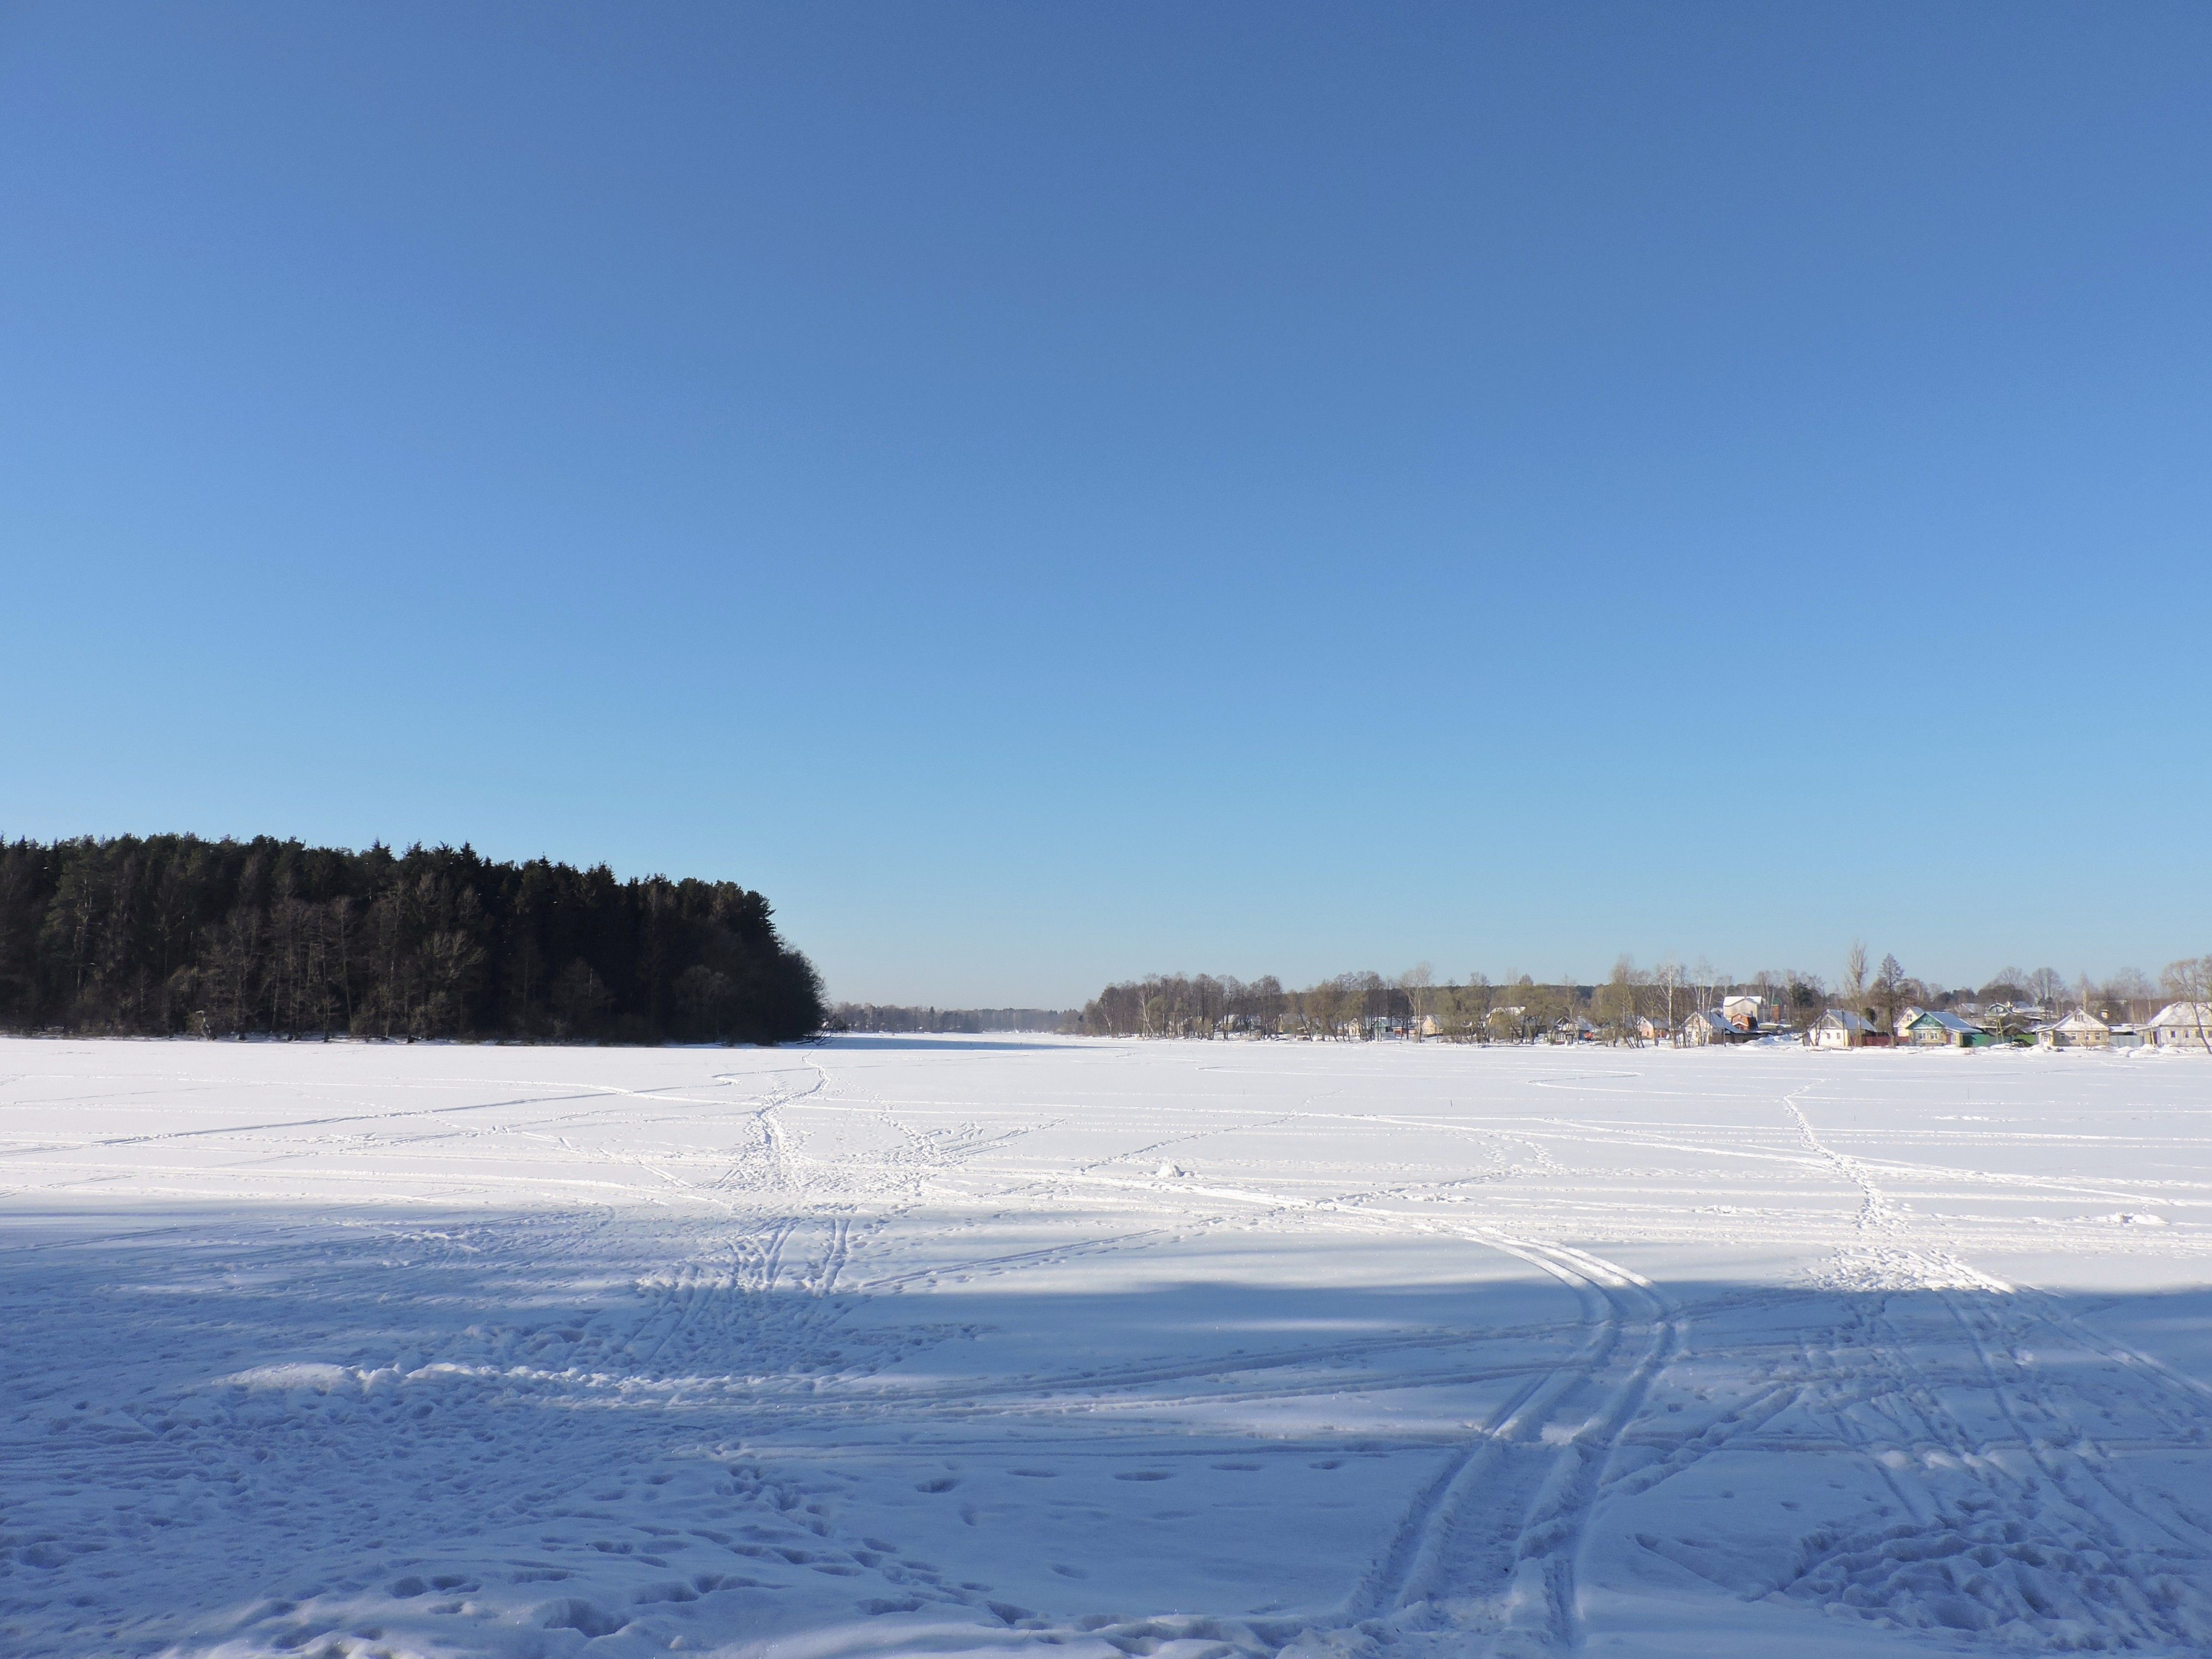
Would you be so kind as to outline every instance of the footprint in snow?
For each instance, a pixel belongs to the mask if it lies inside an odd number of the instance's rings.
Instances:
[[[605,1612],[591,1602],[581,1599],[570,1599],[556,1602],[545,1608],[541,1627],[550,1630],[573,1629],[589,1638],[612,1634],[623,1628],[628,1620]]]

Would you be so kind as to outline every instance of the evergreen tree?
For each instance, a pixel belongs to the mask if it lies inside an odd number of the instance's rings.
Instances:
[[[815,1033],[824,1022],[820,981],[805,957],[781,940],[763,896],[732,884],[650,878],[621,882],[605,866],[585,870],[540,860],[520,866],[484,860],[469,847],[343,851],[261,836],[246,842],[162,836],[0,844],[0,1027],[120,1034],[266,1034],[601,1040],[787,1042]]]

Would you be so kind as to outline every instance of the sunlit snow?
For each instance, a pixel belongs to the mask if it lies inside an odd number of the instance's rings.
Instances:
[[[1150,1043],[1018,1039],[860,1039],[788,1051],[9,1041],[0,1045],[0,1643],[7,1655],[743,1655],[1444,1656],[2212,1651],[2212,1060],[2198,1054],[1473,1048],[1435,1044]]]

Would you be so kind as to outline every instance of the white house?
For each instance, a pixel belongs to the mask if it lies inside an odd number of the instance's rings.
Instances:
[[[1739,994],[1724,998],[1721,1006],[1722,1016],[1740,1030],[1753,1031],[1766,1017],[1767,1006],[1760,997],[1749,994]]]
[[[2186,1044],[2212,1049],[2212,1002],[2177,1002],[2162,1008],[2149,1023],[2147,1031],[2152,1043],[2160,1048]]]
[[[2083,1009],[2076,1009],[2055,1024],[2040,1028],[2037,1033],[2039,1046],[2054,1048],[2104,1048],[2112,1046],[2112,1029],[2102,1020]]]
[[[1810,1036],[1813,1046],[1825,1049],[1863,1047],[1872,1028],[1861,1016],[1848,1010],[1830,1009],[1811,1028]]]
[[[1689,1015],[1681,1028],[1680,1041],[1687,1046],[1704,1046],[1717,1042],[1726,1043],[1741,1041],[1747,1035],[1743,1029],[1729,1020],[1722,1012],[1701,1010]]]

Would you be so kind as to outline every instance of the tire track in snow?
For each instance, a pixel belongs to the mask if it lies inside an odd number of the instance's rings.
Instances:
[[[1342,1610],[1339,1624],[1365,1635],[1387,1634],[1407,1647],[1447,1654],[1483,1640],[1495,1654],[1562,1652],[1579,1641],[1577,1561],[1608,1468],[1652,1381],[1680,1351],[1683,1327],[1648,1280],[1586,1250],[1489,1235],[1483,1241],[1573,1286],[1591,1310],[1584,1341],[1572,1356],[1529,1381],[1500,1407],[1417,1498],[1381,1556]]]

